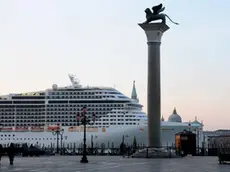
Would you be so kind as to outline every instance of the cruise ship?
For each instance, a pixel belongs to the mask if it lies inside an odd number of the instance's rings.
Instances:
[[[74,75],[69,74],[69,78],[71,82],[71,86],[59,87],[55,83],[50,90],[38,91],[26,93],[12,94],[0,96],[0,131],[0,143],[5,146],[10,143],[27,143],[47,147],[51,146],[55,147],[59,139],[60,139],[62,145],[73,145],[80,146],[83,142],[83,126],[79,117],[81,117],[83,107],[86,107],[86,113],[87,117],[90,121],[87,126],[87,144],[91,145],[91,142],[99,146],[103,143],[112,145],[116,147],[120,145],[122,138],[127,143],[132,144],[135,136],[139,144],[146,144],[147,138],[146,125],[147,127],[147,116],[142,110],[142,106],[138,100],[134,81],[133,86],[132,95],[131,99],[114,88],[110,87],[99,87],[81,86],[79,82]],[[62,137],[58,138],[54,133],[58,130],[62,131]]]
[[[142,106],[139,102],[134,81],[131,95],[131,99],[114,88],[108,87],[82,87],[74,75],[69,74],[71,85],[64,87],[58,87],[55,83],[51,89],[26,93],[12,94],[0,96],[0,144],[6,146],[11,143],[26,143],[36,145],[42,147],[56,147],[58,143],[65,147],[81,147],[83,143],[83,134],[84,128],[80,120],[82,112],[82,108],[86,106],[86,115],[89,120],[87,127],[87,145],[90,146],[93,144],[98,148],[104,145],[112,147],[119,147],[122,141],[129,145],[133,144],[135,138],[138,145],[147,145],[147,115],[142,110]],[[182,122],[182,118],[178,115],[175,108],[166,122],[162,116],[161,123],[161,142],[162,146],[170,146],[175,143],[175,134],[184,130],[190,130],[198,133],[197,140],[201,143],[202,139],[203,123],[196,120],[192,122]],[[55,135],[55,131],[61,131],[59,136]]]

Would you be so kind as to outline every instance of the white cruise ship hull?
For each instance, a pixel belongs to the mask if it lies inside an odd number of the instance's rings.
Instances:
[[[89,127],[86,134],[87,138],[87,146],[90,147],[92,141],[95,147],[100,148],[103,143],[107,148],[108,146],[113,147],[119,147],[124,136],[124,142],[129,145],[133,145],[134,137],[136,137],[136,141],[139,146],[143,145],[147,145],[147,124],[136,126],[128,126],[120,127],[116,126],[107,128],[95,128]],[[46,147],[56,147],[57,141],[57,135],[54,135],[53,132],[36,132],[32,131],[28,132],[15,132],[1,132],[1,144],[6,145],[12,142],[15,143],[26,143],[40,146],[41,147],[45,146]],[[161,122],[161,142],[162,146],[173,146],[175,142],[175,134],[184,130],[193,130],[199,126],[194,125],[190,126],[186,125],[188,124],[179,123]],[[83,126],[79,126],[77,127],[61,127],[64,129],[63,136],[62,145],[66,147],[81,147],[83,143]],[[61,138],[59,135],[59,147],[61,142]]]

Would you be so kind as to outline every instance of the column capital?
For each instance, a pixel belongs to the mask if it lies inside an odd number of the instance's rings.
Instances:
[[[167,31],[169,28],[169,26],[163,23],[151,23],[145,24],[141,23],[143,24],[138,24],[145,32],[147,37],[147,41],[148,43],[151,42],[161,42],[161,40],[163,33]]]

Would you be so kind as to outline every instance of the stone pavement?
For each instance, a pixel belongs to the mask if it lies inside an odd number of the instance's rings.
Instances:
[[[88,164],[82,164],[79,162],[81,158],[80,156],[52,156],[48,157],[29,157],[25,158],[21,157],[15,157],[15,164],[10,167],[7,157],[3,157],[0,167],[0,172],[109,172],[159,172],[230,172],[230,165],[219,165],[216,157],[189,157],[174,159],[141,159],[127,158],[107,156],[88,156],[89,162]]]

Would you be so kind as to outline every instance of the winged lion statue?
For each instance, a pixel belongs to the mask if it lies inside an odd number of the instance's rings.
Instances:
[[[153,22],[151,21],[162,20],[162,24],[163,22],[165,25],[166,21],[166,17],[173,23],[177,25],[178,25],[180,24],[175,22],[166,14],[160,12],[163,12],[165,10],[165,6],[164,8],[162,4],[157,5],[152,7],[152,11],[148,8],[145,9],[146,17],[146,21],[142,24],[147,24]]]

